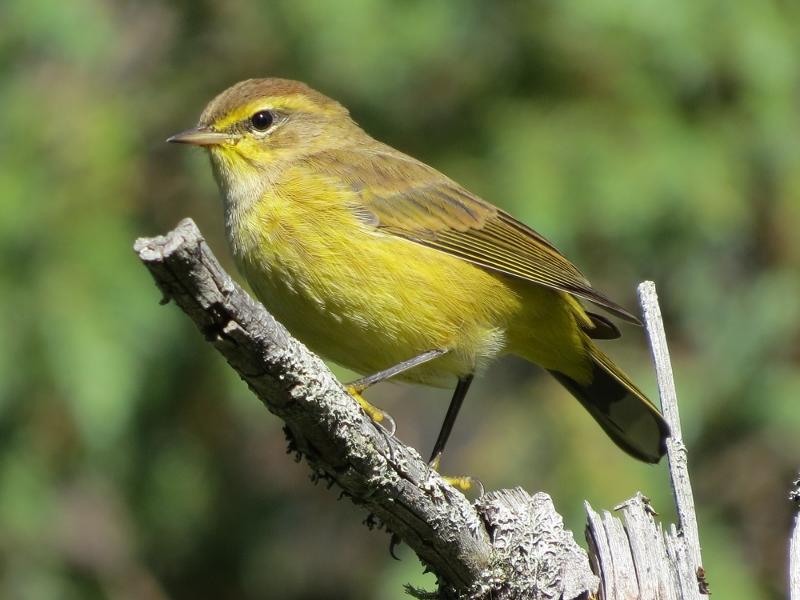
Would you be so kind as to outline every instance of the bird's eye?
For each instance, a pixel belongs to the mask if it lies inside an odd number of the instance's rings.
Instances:
[[[273,114],[267,110],[263,110],[251,115],[250,122],[253,128],[258,131],[266,131],[272,124],[274,120]]]

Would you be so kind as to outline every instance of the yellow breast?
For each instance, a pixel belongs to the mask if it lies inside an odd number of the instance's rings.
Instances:
[[[358,219],[352,208],[353,193],[298,166],[286,170],[227,228],[238,264],[259,299],[291,332],[314,351],[350,369],[364,374],[376,372],[432,349],[449,349],[448,354],[409,372],[400,378],[432,385],[451,385],[455,377],[467,375],[502,352],[513,352],[544,367],[580,374],[584,369],[583,346],[574,313],[578,304],[566,294],[493,274],[453,256],[380,231]]]
[[[232,244],[240,268],[258,297],[290,331],[313,350],[357,372],[368,373],[380,370],[434,348],[452,349],[450,354],[409,373],[408,379],[431,384],[449,385],[451,377],[471,373],[477,365],[505,349],[507,324],[521,308],[517,295],[501,280],[464,261],[373,229],[359,220],[348,206],[348,194],[298,168],[288,170],[238,222],[230,233],[238,240]]]

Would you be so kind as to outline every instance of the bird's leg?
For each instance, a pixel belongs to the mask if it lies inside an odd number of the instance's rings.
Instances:
[[[449,351],[445,349],[430,350],[383,370],[348,383],[344,386],[346,391],[355,398],[367,415],[375,422],[379,424],[388,420],[389,426],[384,428],[389,436],[394,435],[396,425],[392,417],[363,398],[362,393],[371,386],[391,378],[445,354]],[[399,560],[395,554],[394,549],[401,542],[400,537],[392,531],[391,535],[389,552],[392,557]],[[375,516],[371,513],[367,519],[369,520]]]
[[[389,379],[445,354],[448,350],[442,349],[430,350],[383,370],[356,380],[345,385],[346,391],[356,399],[362,408],[371,419],[379,424],[386,420],[390,424],[386,428],[390,435],[394,435],[395,427],[394,420],[386,413],[373,405],[363,398],[362,393],[370,386]]]
[[[440,459],[464,399],[473,380],[473,375],[471,374],[459,379],[456,388],[452,397],[429,461],[429,465],[434,469],[438,470]]]
[[[464,399],[473,380],[473,373],[459,379],[433,449],[429,462],[429,466],[438,472],[440,464],[441,457]],[[458,489],[465,492],[477,486],[479,490],[479,495],[483,495],[483,486],[478,480],[468,476],[442,476],[445,480]]]

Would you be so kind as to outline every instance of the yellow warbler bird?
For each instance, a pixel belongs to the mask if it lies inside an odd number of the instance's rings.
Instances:
[[[636,323],[638,319],[594,289],[582,273],[542,236],[510,215],[475,195],[433,168],[370,137],[352,119],[344,106],[299,82],[281,79],[251,79],[236,84],[213,99],[202,113],[198,126],[167,140],[206,147],[223,197],[227,237],[236,262],[258,297],[287,328],[314,351],[357,372],[371,374],[349,387],[375,420],[384,415],[359,397],[365,387],[389,377],[435,386],[457,385],[430,461],[437,464],[474,373],[497,356],[512,353],[546,369],[575,396],[619,447],[640,460],[656,463],[664,453],[668,426],[650,401],[591,340],[618,337],[618,329],[606,318],[584,310],[578,298],[594,303],[621,319]]]

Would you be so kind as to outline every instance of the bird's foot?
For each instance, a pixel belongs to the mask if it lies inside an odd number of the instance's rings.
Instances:
[[[469,476],[449,476],[440,474],[445,481],[463,493],[472,492],[476,492],[478,499],[484,495],[485,489],[482,483],[476,478]],[[429,462],[429,467],[439,473],[440,460],[441,456],[437,456]]]
[[[396,424],[393,418],[387,413],[368,402],[361,394],[362,390],[356,386],[350,385],[346,385],[345,390],[356,400],[367,415],[376,423],[380,425],[387,432],[389,436],[393,436],[396,430]]]

